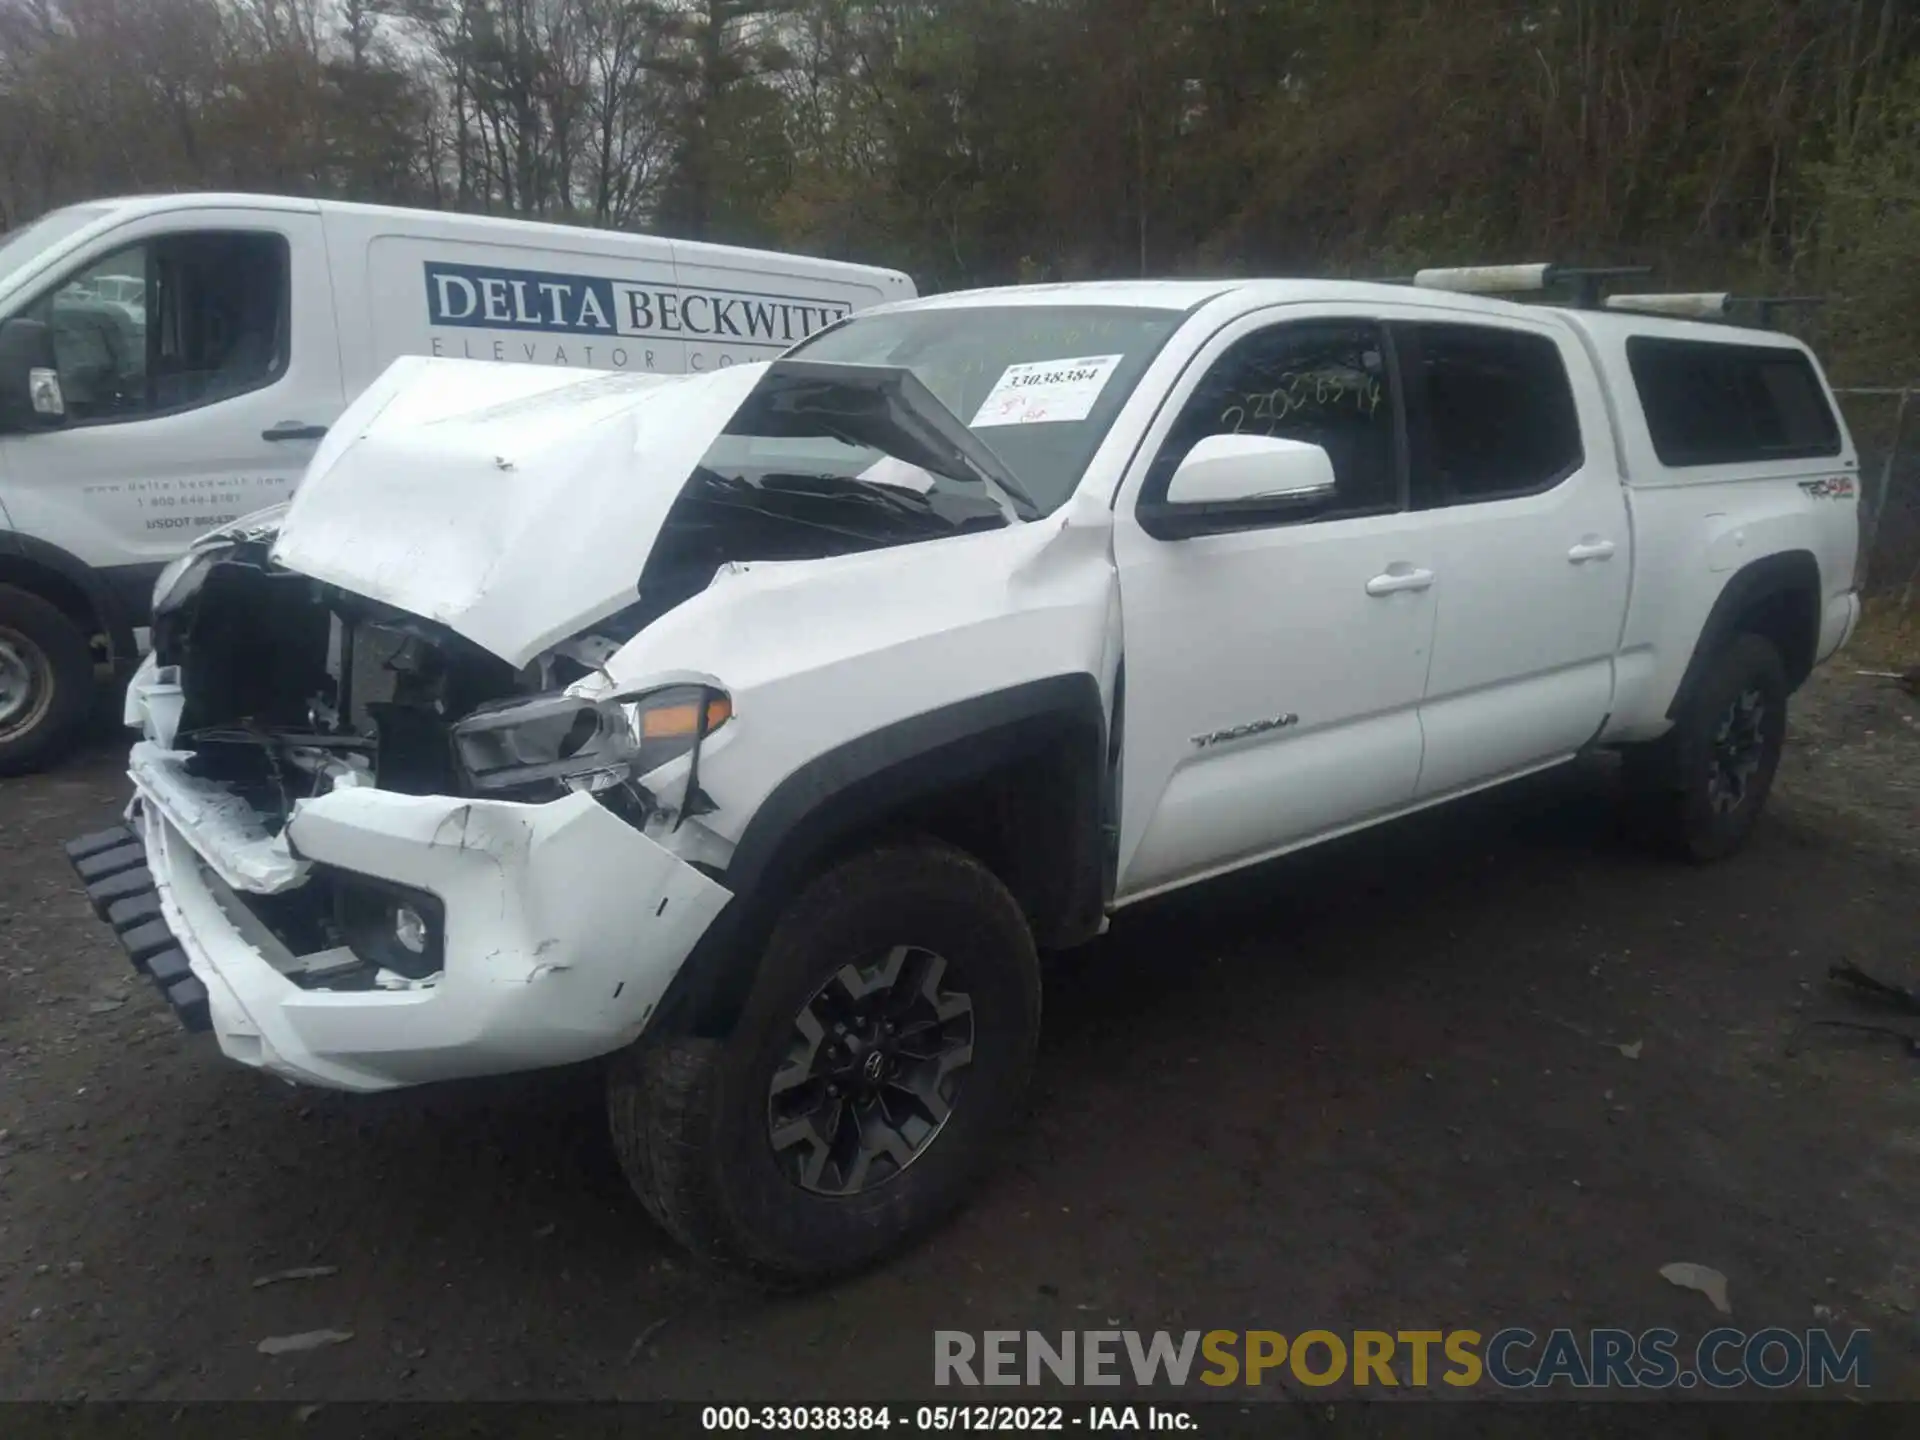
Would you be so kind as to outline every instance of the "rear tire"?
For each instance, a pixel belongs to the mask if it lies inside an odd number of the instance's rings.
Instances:
[[[83,629],[57,607],[29,591],[0,584],[0,775],[20,775],[40,769],[63,753],[77,737],[91,712],[95,689],[91,646]]]
[[[1626,816],[1631,834],[1651,849],[1701,863],[1724,859],[1744,847],[1766,803],[1784,743],[1788,685],[1784,663],[1775,644],[1758,634],[1736,635],[1708,666],[1670,733],[1657,742],[1629,750],[1625,756]]]
[[[614,1058],[607,1079],[611,1134],[623,1168],[650,1215],[694,1254],[780,1284],[814,1283],[851,1273],[886,1256],[935,1225],[961,1203],[1018,1113],[1031,1073],[1039,1029],[1040,979],[1034,942],[1019,906],[997,878],[969,854],[927,840],[893,844],[849,858],[804,886],[775,923],[738,1023],[726,1041],[670,1036],[644,1040]]]

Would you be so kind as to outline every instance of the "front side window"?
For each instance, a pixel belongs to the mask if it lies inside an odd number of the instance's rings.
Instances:
[[[132,246],[95,262],[54,291],[33,312],[50,329],[67,415],[72,422],[83,423],[140,414],[148,409],[146,312],[144,301],[132,305],[107,297],[107,291],[133,278],[145,279],[146,246]]]
[[[1836,456],[1841,452],[1840,430],[1810,361],[1801,350],[1781,346],[1741,345],[1637,336],[1626,341],[1629,364],[1657,456],[1663,464],[1676,467]]]
[[[1415,324],[1396,327],[1396,343],[1408,394],[1413,477],[1423,504],[1440,505],[1470,503],[1541,492],[1572,475],[1583,462],[1582,436],[1569,378],[1558,346],[1548,337],[1517,330],[1466,324]]]
[[[1067,500],[1144,370],[1186,316],[1180,311],[1136,307],[1022,305],[938,308],[858,316],[794,348],[789,355],[809,360],[900,367],[909,371],[1011,471],[1045,514]]]
[[[1289,505],[1284,516],[1252,520],[1264,524],[1332,518],[1394,510],[1400,503],[1396,410],[1380,327],[1368,322],[1312,321],[1275,326],[1237,341],[1213,364],[1184,406],[1155,460],[1141,495],[1144,506],[1163,503],[1170,479],[1189,451],[1202,439],[1221,434],[1251,434],[1317,444],[1329,454],[1335,475],[1335,493],[1308,506]]]
[[[281,236],[255,233],[206,233],[162,237],[113,251],[60,284],[27,312],[50,327],[67,412],[72,424],[109,423],[193,408],[273,384],[287,368],[288,252]]]

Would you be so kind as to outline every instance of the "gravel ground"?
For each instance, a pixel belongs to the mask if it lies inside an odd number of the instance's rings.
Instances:
[[[1842,659],[1802,692],[1772,814],[1745,855],[1707,870],[1644,860],[1612,838],[1609,771],[1585,764],[1121,917],[1109,937],[1055,965],[1033,1114],[979,1200],[929,1242],[878,1272],[826,1292],[782,1299],[688,1268],[626,1193],[604,1136],[596,1077],[588,1070],[366,1098],[294,1090],[221,1061],[209,1038],[184,1035],[89,914],[57,842],[113,821],[126,789],[114,740],[54,774],[0,785],[0,1395],[11,1398],[907,1398],[929,1392],[934,1328],[1396,1328],[1671,1324],[1690,1338],[1719,1320],[1703,1298],[1660,1279],[1662,1264],[1695,1260],[1729,1275],[1734,1325],[1862,1325],[1874,1331],[1876,1394],[1919,1398],[1920,1065],[1887,1040],[1806,1027],[1811,1017],[1858,1013],[1823,980],[1835,959],[1920,982],[1920,703]],[[260,1338],[327,1327],[353,1338],[308,1355],[260,1355]],[[326,1272],[261,1286],[259,1279],[297,1266]]]

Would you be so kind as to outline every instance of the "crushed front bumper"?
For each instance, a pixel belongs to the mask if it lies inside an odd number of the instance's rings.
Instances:
[[[134,749],[129,827],[76,841],[67,848],[97,911],[113,925],[135,965],[153,978],[188,1028],[211,1029],[227,1056],[297,1082],[356,1092],[571,1063],[611,1052],[638,1037],[677,971],[730,894],[582,793],[539,806],[344,788],[298,804],[281,841],[268,842],[233,822],[232,800],[219,786],[189,777],[174,754],[145,742]],[[441,970],[419,981],[387,976],[388,988],[329,988],[319,974],[343,952],[301,953],[261,917],[265,902],[329,880],[401,887],[439,901]]]

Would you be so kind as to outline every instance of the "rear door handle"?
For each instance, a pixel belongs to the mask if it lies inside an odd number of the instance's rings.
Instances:
[[[295,421],[283,421],[262,432],[261,437],[264,441],[275,442],[318,440],[326,435],[328,426]]]
[[[1403,591],[1419,591],[1427,589],[1432,585],[1434,576],[1431,570],[1395,566],[1368,581],[1365,588],[1369,596],[1380,597]]]
[[[1614,555],[1616,548],[1614,542],[1596,537],[1583,540],[1568,550],[1568,558],[1571,563],[1580,564],[1593,560],[1606,560]]]

